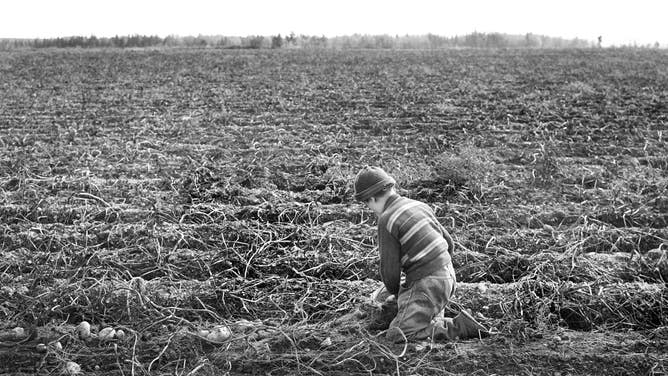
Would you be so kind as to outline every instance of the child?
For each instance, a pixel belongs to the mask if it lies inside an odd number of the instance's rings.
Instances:
[[[454,244],[449,234],[436,218],[430,207],[424,203],[400,196],[394,189],[395,180],[380,168],[367,166],[357,174],[354,185],[354,199],[364,203],[378,215],[378,244],[380,256],[380,272],[385,291],[377,291],[374,297],[387,296],[383,306],[393,305],[395,299],[399,310],[390,324],[386,335],[389,340],[396,342],[407,340],[468,338],[477,337],[488,334],[487,330],[463,310],[453,319],[443,317],[443,311],[455,290],[456,279],[451,257],[454,248]],[[404,283],[400,283],[402,270],[406,278]]]

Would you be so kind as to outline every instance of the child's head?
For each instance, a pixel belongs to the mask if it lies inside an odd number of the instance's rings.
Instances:
[[[396,183],[394,179],[385,172],[382,168],[369,166],[365,166],[356,176],[354,184],[354,199],[361,202],[366,202],[371,198],[377,198],[386,194],[393,188]]]

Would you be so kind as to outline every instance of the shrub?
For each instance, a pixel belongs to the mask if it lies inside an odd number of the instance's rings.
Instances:
[[[446,183],[453,186],[458,189],[466,188],[474,192],[480,192],[485,184],[489,181],[493,166],[493,163],[489,156],[481,149],[470,143],[467,143],[460,147],[456,155],[446,152],[437,157],[432,172],[434,180]]]

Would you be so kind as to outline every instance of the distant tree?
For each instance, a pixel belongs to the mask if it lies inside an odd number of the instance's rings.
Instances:
[[[394,38],[388,35],[379,35],[374,37],[374,43],[376,48],[385,49],[392,49],[394,46]]]
[[[489,33],[486,39],[486,47],[501,48],[507,47],[507,38],[505,38],[502,34],[498,33]]]
[[[538,46],[538,42],[536,38],[531,34],[533,33],[527,33],[525,36],[525,41],[524,43],[525,47],[529,48],[536,47]]]
[[[264,36],[253,36],[248,39],[248,47],[252,49],[258,49],[262,48],[264,40]]]
[[[307,37],[309,36],[302,36],[300,37],[301,41],[301,45],[304,47],[309,48],[325,48],[327,47],[327,43],[328,41],[326,37],[322,36],[321,37],[313,36]]]
[[[430,33],[428,34],[427,35],[427,40],[429,41],[429,45],[431,49],[435,49],[441,47],[443,38],[437,35],[435,35]]]
[[[291,31],[290,35],[289,35],[285,37],[285,41],[288,46],[297,44],[296,43],[296,37],[293,31],[292,33]]]
[[[471,47],[480,47],[482,40],[484,35],[481,33],[476,32],[478,31],[474,31],[474,32],[465,36],[464,37],[464,43],[463,41],[464,46]]]
[[[271,48],[274,49],[281,48],[283,45],[283,39],[280,34],[277,35],[272,37],[271,42]]]
[[[528,33],[521,35],[494,33],[482,33],[475,31],[470,34],[460,36],[446,37],[433,34],[396,36],[382,35],[365,35],[357,34],[334,37],[301,35],[297,36],[293,33],[284,37],[279,34],[275,36],[249,36],[245,37],[209,36],[204,35],[192,36],[168,36],[164,39],[157,36],[135,35],[98,38],[93,35],[86,37],[77,36],[64,38],[40,39],[0,39],[0,49],[37,48],[86,48],[95,47],[110,48],[149,47],[153,46],[178,47],[251,48],[255,49],[292,47],[305,48],[356,49],[389,49],[393,48],[410,49],[440,49],[456,47],[483,48],[512,48],[516,47],[535,48],[590,48],[596,46],[596,41],[588,41],[580,39],[566,39]],[[658,43],[642,45],[643,48],[662,47]],[[602,45],[602,37],[598,37],[598,45]]]
[[[200,47],[204,47],[208,45],[208,38],[203,35],[200,34],[194,41],[194,45]]]
[[[163,41],[163,45],[168,46],[175,46],[178,44],[178,40],[176,36],[172,35],[168,35]]]

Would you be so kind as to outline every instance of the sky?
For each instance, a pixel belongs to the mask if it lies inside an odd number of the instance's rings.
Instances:
[[[604,45],[644,45],[658,43],[668,47],[668,0],[440,0],[207,0],[7,0],[0,2],[0,38],[47,38],[73,36],[156,35],[163,37],[170,35],[220,35],[231,36],[304,34],[329,37],[356,34],[421,35],[429,33],[445,36],[464,35],[475,31],[520,34],[530,33],[571,39],[576,38],[594,41],[601,35]]]

